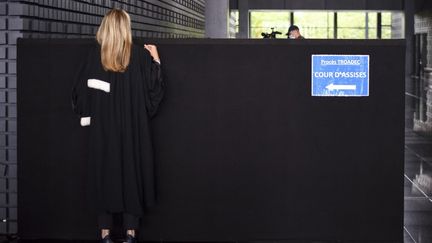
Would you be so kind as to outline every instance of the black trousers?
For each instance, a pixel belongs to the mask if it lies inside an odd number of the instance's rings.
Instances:
[[[122,213],[123,223],[123,227],[126,229],[139,229],[139,223],[140,217],[127,213]],[[98,215],[98,221],[99,229],[113,229],[113,221],[114,216],[112,213],[106,212]]]

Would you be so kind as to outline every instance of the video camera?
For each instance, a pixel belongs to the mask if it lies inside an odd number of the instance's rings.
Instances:
[[[270,33],[262,32],[261,35],[262,35],[264,39],[275,39],[276,37],[276,35],[281,34],[282,34],[282,33],[278,31],[274,31],[274,28],[271,28],[272,32]]]

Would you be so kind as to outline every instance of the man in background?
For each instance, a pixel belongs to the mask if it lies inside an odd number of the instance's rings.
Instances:
[[[288,30],[288,33],[285,35],[287,35],[289,39],[305,39],[300,33],[300,31],[298,27],[299,26],[293,25],[291,25]]]

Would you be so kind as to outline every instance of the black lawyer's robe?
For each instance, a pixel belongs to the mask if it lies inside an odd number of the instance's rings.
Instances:
[[[79,116],[81,125],[90,128],[89,143],[89,159],[96,167],[95,177],[97,182],[96,188],[99,212],[125,212],[141,216],[144,208],[155,205],[155,182],[153,152],[151,134],[150,119],[154,116],[163,97],[165,88],[165,83],[162,78],[160,65],[152,60],[150,54],[143,46],[133,45],[129,65],[126,71],[122,73],[118,72],[104,71],[100,59],[100,46],[95,42],[74,84],[72,91],[72,109]]]

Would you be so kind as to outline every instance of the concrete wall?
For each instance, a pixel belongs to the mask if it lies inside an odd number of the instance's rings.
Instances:
[[[206,33],[205,37],[212,38],[228,38],[229,34],[229,28],[228,30],[229,24],[229,0],[210,0],[206,2],[205,14],[206,22],[205,27]]]

